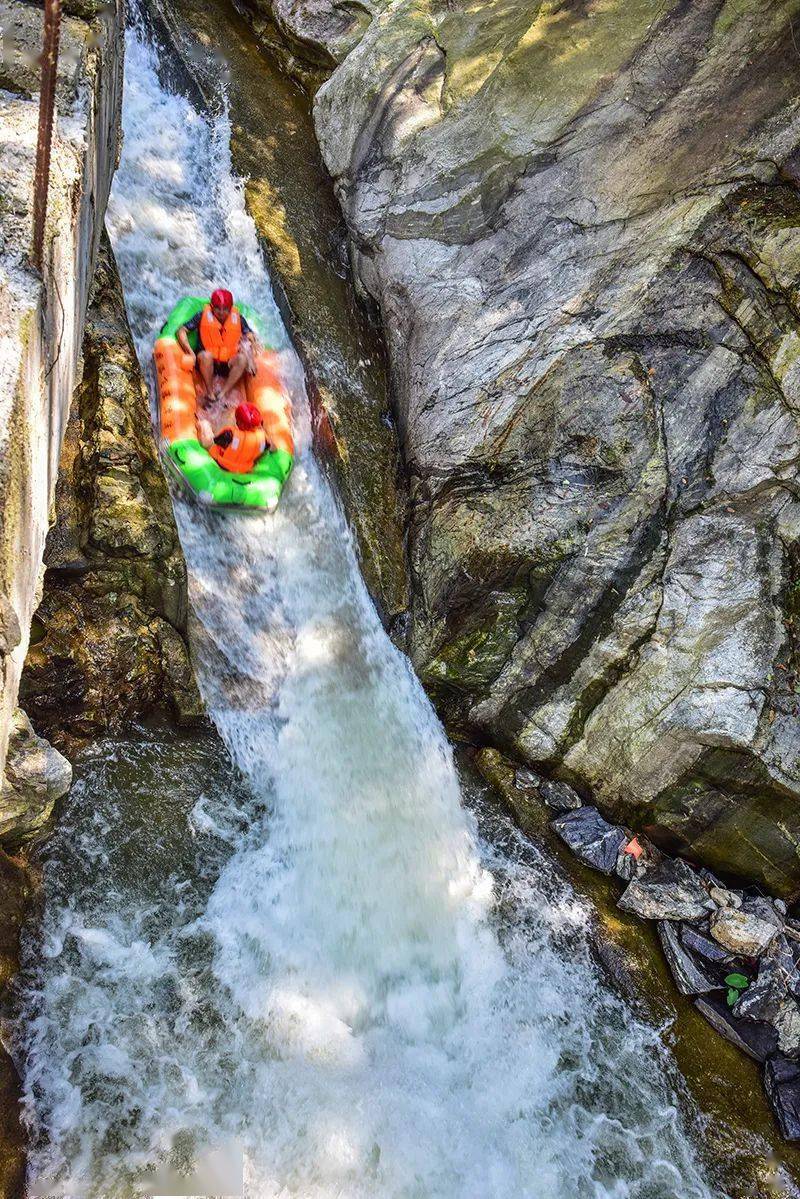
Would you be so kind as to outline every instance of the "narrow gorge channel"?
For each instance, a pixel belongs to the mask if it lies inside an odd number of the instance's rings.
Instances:
[[[709,1129],[681,1092],[680,1077],[658,1032],[602,979],[589,944],[590,911],[543,855],[462,785],[445,734],[407,661],[387,637],[368,596],[339,504],[314,460],[302,370],[274,302],[258,241],[230,164],[228,121],[208,119],[160,83],[153,48],[135,26],[127,38],[123,155],[113,188],[108,221],[141,363],[148,370],[154,334],[176,297],[224,282],[267,316],[292,387],[301,450],[283,502],[272,520],[205,514],[177,501],[176,515],[188,569],[198,683],[225,748],[210,736],[149,730],[136,737],[98,742],[84,757],[61,823],[43,853],[44,911],[25,939],[15,1050],[23,1078],[32,1185],[58,1195],[132,1195],[160,1161],[159,1185],[176,1193],[178,1171],[208,1151],[242,1147],[247,1196],[368,1199],[584,1199],[691,1199],[722,1194],[702,1145]]]

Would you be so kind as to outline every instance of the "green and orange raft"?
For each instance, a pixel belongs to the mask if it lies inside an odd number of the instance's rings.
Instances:
[[[267,449],[249,474],[238,474],[227,471],[214,460],[198,441],[196,420],[198,395],[202,394],[202,380],[177,340],[177,330],[210,303],[207,298],[184,297],[172,309],[155,344],[154,355],[157,379],[162,450],[168,467],[202,504],[213,507],[272,511],[276,506],[295,459],[290,398],[281,380],[278,355],[274,350],[260,348],[255,356],[256,375],[246,377],[239,386],[241,394],[231,399],[245,399],[260,409],[267,438]],[[238,304],[239,309],[264,346],[263,321],[247,304]],[[197,334],[189,334],[192,349],[197,349]]]

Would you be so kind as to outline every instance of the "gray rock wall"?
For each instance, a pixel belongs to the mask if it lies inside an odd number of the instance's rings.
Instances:
[[[371,24],[341,39],[342,7],[325,0],[294,0],[272,15],[304,40],[316,39],[340,65],[315,96],[316,130],[347,221],[356,278],[380,306],[389,348],[404,458],[412,479],[411,551],[415,595],[409,642],[415,664],[454,731],[502,746],[527,763],[568,779],[611,812],[669,846],[790,895],[800,891],[800,747],[797,718],[798,403],[800,399],[800,225],[797,0],[521,4],[500,0],[464,9],[439,0],[373,4]]]
[[[0,211],[0,375],[0,729],[0,777],[5,761],[11,719],[16,703],[20,674],[27,649],[31,616],[38,601],[44,545],[56,481],[61,444],[76,376],[87,297],[117,152],[122,76],[121,4],[83,6],[84,16],[65,15],[62,24],[61,52],[43,277],[30,269],[31,205],[38,113],[38,70],[35,59],[41,48],[42,9],[37,5],[0,1],[0,24],[6,49],[0,79],[0,190],[4,196]]]

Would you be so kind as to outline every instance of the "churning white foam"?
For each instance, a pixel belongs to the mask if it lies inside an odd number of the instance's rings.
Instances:
[[[315,1199],[670,1199],[711,1195],[682,1126],[657,1036],[599,981],[586,944],[586,910],[541,856],[506,828],[503,853],[481,842],[463,804],[450,746],[409,664],[386,637],[365,591],[346,524],[308,449],[308,411],[300,369],[279,318],[240,186],[231,175],[225,118],[210,124],[159,85],[153,51],[135,30],[128,35],[123,153],[108,218],[141,359],[146,366],[159,324],[179,295],[225,284],[265,314],[293,387],[302,450],[277,512],[269,519],[202,513],[178,500],[176,512],[189,571],[199,683],[244,786],[216,780],[188,812],[176,804],[173,824],[136,824],[136,861],[175,839],[175,866],[122,870],[113,829],[136,820],[142,785],[126,788],[95,762],[73,800],[76,816],[55,839],[54,857],[73,865],[50,873],[41,958],[32,939],[20,1034],[34,1174],[84,1194],[127,1195],[135,1173],[162,1152],[179,1158],[233,1138],[245,1147],[247,1195]],[[78,860],[90,866],[68,888],[63,881]],[[103,817],[99,829],[90,814],[101,783]]]

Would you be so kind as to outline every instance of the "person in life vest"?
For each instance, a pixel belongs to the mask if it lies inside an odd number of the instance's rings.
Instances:
[[[178,330],[177,339],[182,348],[192,359],[192,366],[197,365],[205,388],[205,394],[198,399],[203,407],[214,401],[215,376],[224,380],[216,397],[223,402],[240,381],[246,369],[250,375],[255,375],[256,367],[253,354],[254,336],[247,322],[234,305],[232,293],[226,289],[219,288],[214,290],[206,307]],[[200,348],[195,356],[188,339],[189,332],[197,331]]]
[[[245,402],[237,406],[234,413],[235,425],[225,424],[214,437],[209,421],[202,419],[198,420],[199,439],[210,455],[221,467],[233,473],[242,474],[249,473],[266,449],[267,443],[266,434],[263,428],[261,412],[256,405]]]

